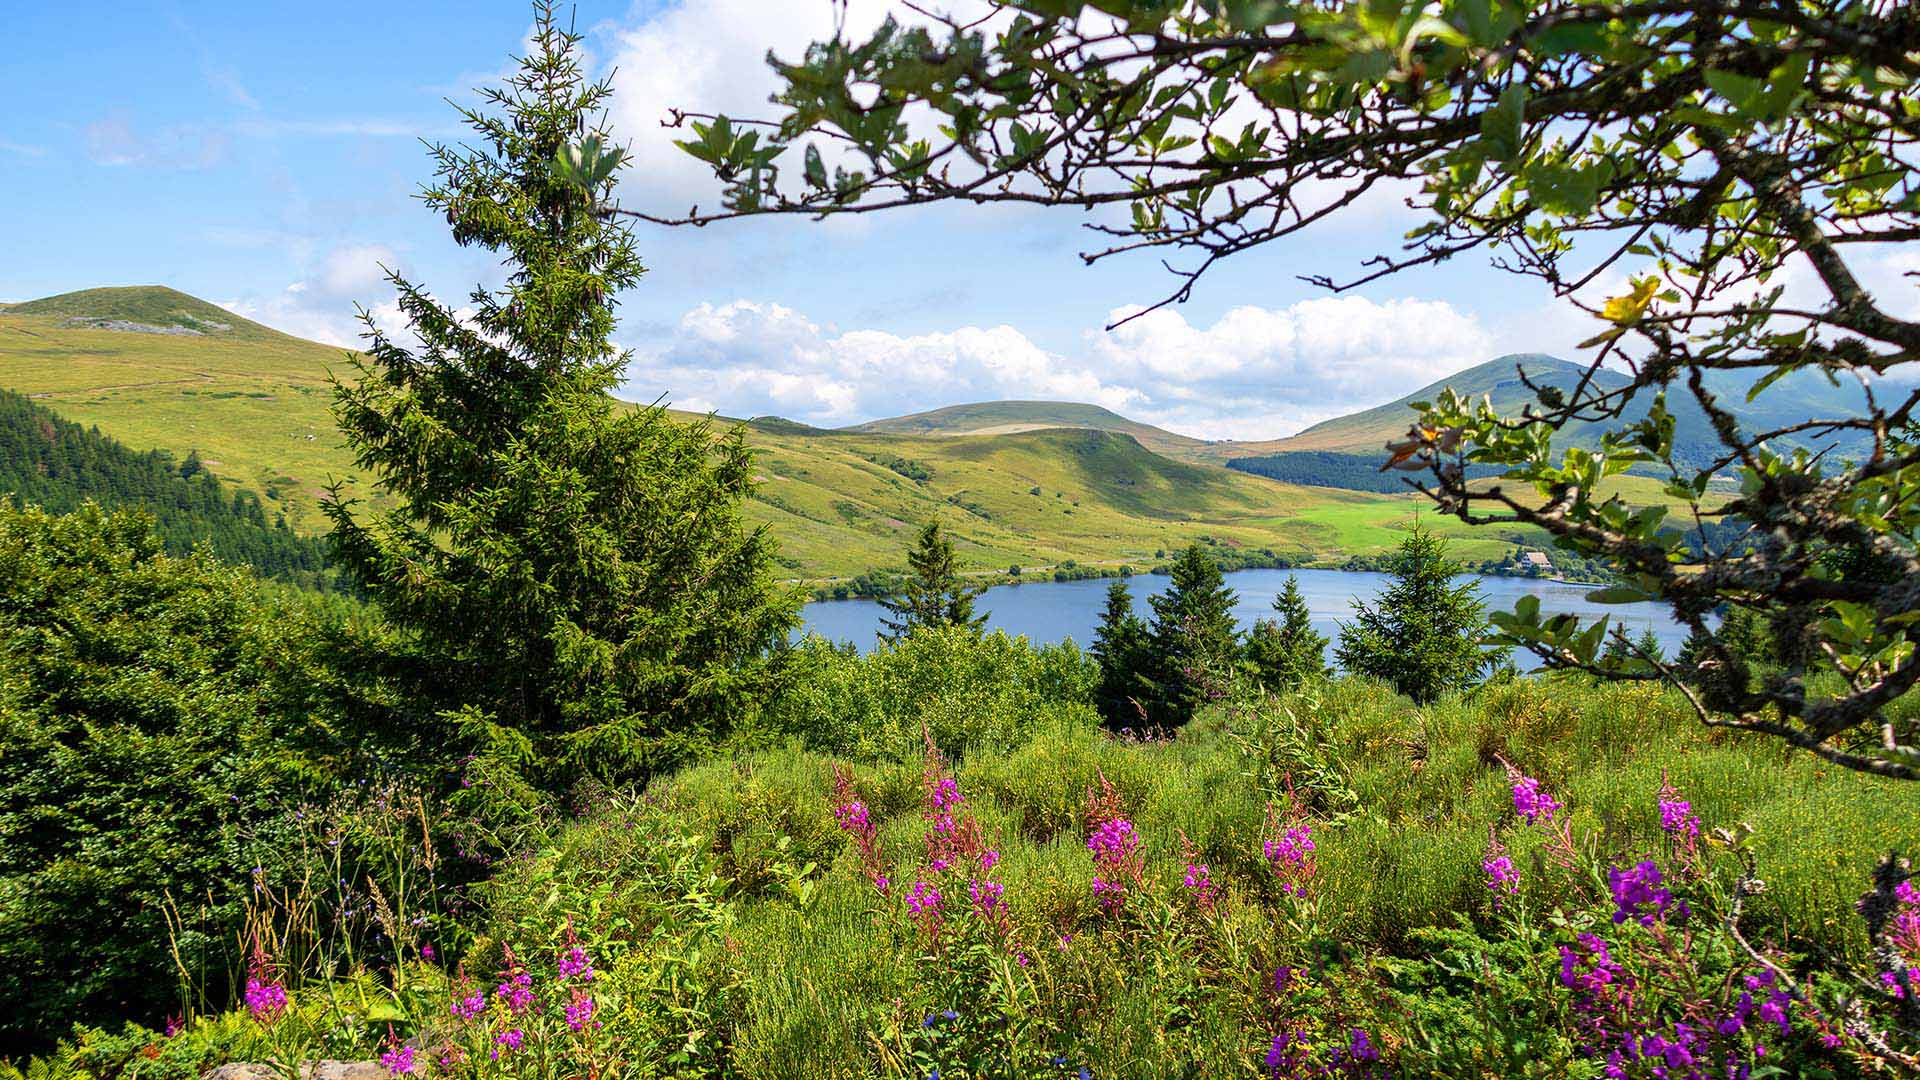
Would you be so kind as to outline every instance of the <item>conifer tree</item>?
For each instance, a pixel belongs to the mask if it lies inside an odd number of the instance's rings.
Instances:
[[[890,641],[897,641],[909,635],[915,627],[926,625],[951,625],[977,631],[985,622],[986,614],[974,615],[973,600],[984,591],[984,587],[968,586],[962,580],[951,542],[944,536],[937,521],[931,521],[923,528],[909,557],[910,577],[904,589],[898,596],[883,599],[880,604],[890,617],[883,617],[883,637]]]
[[[1240,655],[1239,633],[1232,611],[1238,597],[1224,582],[1219,566],[1198,542],[1190,544],[1172,564],[1169,590],[1149,600],[1154,613],[1150,637],[1150,654],[1146,676],[1154,687],[1149,719],[1157,726],[1172,727],[1186,723],[1229,674]]]
[[[1416,522],[1392,562],[1392,581],[1374,604],[1356,603],[1354,621],[1341,626],[1336,656],[1346,671],[1383,680],[1418,703],[1428,704],[1448,690],[1471,687],[1506,651],[1485,652],[1479,642],[1486,628],[1485,605],[1476,582],[1452,583],[1460,569],[1446,557],[1444,542]]]
[[[1656,661],[1664,661],[1664,651],[1652,627],[1647,627],[1635,643],[1639,654],[1649,657]]]
[[[1290,575],[1273,605],[1279,620],[1262,619],[1256,622],[1247,644],[1247,658],[1261,684],[1271,691],[1282,691],[1326,674],[1325,652],[1330,640],[1313,629],[1309,610],[1299,590],[1296,576]]]
[[[460,109],[473,139],[429,148],[438,172],[422,199],[445,218],[457,243],[499,254],[508,272],[502,289],[472,291],[463,310],[390,273],[410,333],[391,336],[369,318],[358,380],[335,385],[335,413],[361,469],[371,472],[393,508],[373,515],[335,497],[328,505],[335,556],[364,586],[405,641],[403,689],[424,715],[451,722],[491,792],[527,803],[572,783],[583,772],[611,781],[633,781],[715,745],[750,718],[778,675],[773,649],[796,623],[797,596],[773,582],[773,543],[741,518],[754,470],[741,432],[717,436],[709,422],[680,423],[659,407],[631,408],[610,397],[629,359],[612,344],[615,296],[644,272],[628,229],[594,213],[594,199],[610,197],[618,169],[609,166],[586,188],[555,164],[571,140],[591,138],[611,88],[584,75],[578,37],[556,25],[551,5],[540,4],[528,55],[480,107]]]
[[[1099,680],[1095,689],[1096,705],[1108,727],[1119,728],[1139,726],[1145,722],[1142,673],[1148,641],[1146,624],[1134,613],[1131,594],[1125,579],[1115,579],[1108,588],[1103,616],[1088,653],[1099,667]]]

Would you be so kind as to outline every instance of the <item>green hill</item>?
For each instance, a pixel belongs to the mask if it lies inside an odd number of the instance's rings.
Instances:
[[[853,432],[943,436],[1008,434],[1047,428],[1068,428],[1114,432],[1132,436],[1143,446],[1158,453],[1182,456],[1208,444],[1203,441],[1125,418],[1100,406],[1083,403],[1009,400],[956,405],[909,415],[872,421],[840,430]]]
[[[1225,549],[1331,563],[1390,550],[1424,502],[1413,494],[1340,491],[1278,483],[1201,460],[1219,447],[1132,422],[1096,407],[1041,403],[988,403],[864,426],[918,426],[920,433],[861,430],[827,431],[767,416],[746,423],[762,482],[748,515],[772,528],[792,577],[822,580],[900,566],[917,527],[935,515],[947,522],[965,564],[982,573],[1004,573],[1009,564],[1045,571],[1071,560],[1083,565],[1151,565],[1162,552],[1206,536]],[[325,527],[318,501],[332,478],[376,508],[384,501],[357,470],[331,420],[328,371],[343,369],[350,354],[231,317],[229,331],[209,328],[219,309],[168,289],[92,289],[0,310],[0,385],[141,452],[197,453],[207,471],[259,496],[269,521],[283,516],[295,532],[313,536]],[[1462,559],[1498,558],[1539,537],[1478,530],[1440,520]],[[207,332],[155,333],[114,329],[117,321],[161,326],[172,312]]]
[[[0,495],[56,513],[71,512],[90,500],[107,507],[140,507],[154,516],[158,533],[170,552],[184,555],[204,540],[221,559],[251,566],[261,575],[308,586],[328,584],[324,546],[320,538],[295,534],[278,515],[270,522],[261,498],[254,491],[233,488],[205,472],[193,455],[180,462],[163,449],[138,453],[99,432],[67,421],[16,393],[0,390]]]
[[[195,297],[164,286],[134,286],[87,289],[12,305],[3,310],[10,315],[51,317],[72,325],[132,332],[202,336],[244,341],[295,340]]]

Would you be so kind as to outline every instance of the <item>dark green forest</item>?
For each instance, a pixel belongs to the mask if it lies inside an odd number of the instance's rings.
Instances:
[[[264,577],[322,589],[331,588],[335,577],[327,570],[324,540],[296,535],[278,514],[271,514],[256,493],[229,485],[207,470],[194,453],[179,462],[167,451],[136,452],[106,435],[63,418],[18,393],[0,390],[0,491],[22,505],[37,505],[52,513],[71,512],[91,500],[109,508],[140,508],[151,514],[167,553],[183,557],[203,541],[221,561],[246,565]]]

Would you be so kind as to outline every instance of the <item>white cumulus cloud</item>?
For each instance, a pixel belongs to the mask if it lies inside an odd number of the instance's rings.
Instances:
[[[970,401],[1028,399],[1091,402],[1140,420],[1203,438],[1269,438],[1297,431],[1317,421],[1384,402],[1492,356],[1491,337],[1474,318],[1437,301],[1343,298],[1312,299],[1284,308],[1237,307],[1209,326],[1190,325],[1179,313],[1163,309],[1134,320],[1112,332],[1089,331],[1075,357],[1042,348],[1013,326],[975,327],[915,335],[835,327],[778,304],[744,300],[696,306],[671,327],[636,345],[625,393],[643,401],[663,394],[678,407],[744,416],[773,414],[828,427]]]

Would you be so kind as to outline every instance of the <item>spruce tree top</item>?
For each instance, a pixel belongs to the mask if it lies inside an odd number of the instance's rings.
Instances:
[[[974,613],[973,600],[986,590],[981,586],[968,586],[962,579],[951,542],[942,533],[939,522],[931,521],[923,528],[909,556],[909,580],[900,595],[881,600],[882,608],[891,616],[883,619],[883,636],[890,640],[900,640],[920,625],[952,625],[976,631],[983,626],[987,615]]]

